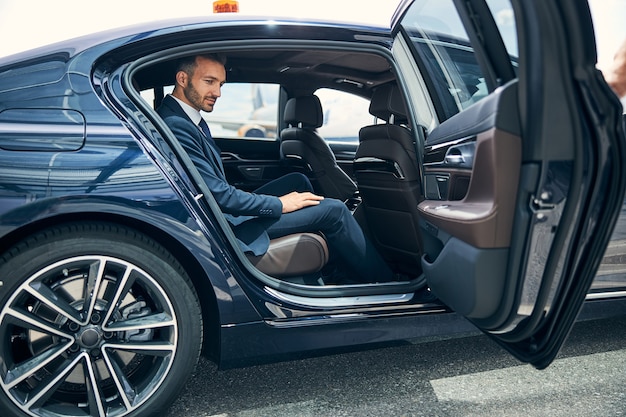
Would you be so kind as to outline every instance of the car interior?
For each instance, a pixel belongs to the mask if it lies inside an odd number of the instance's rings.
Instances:
[[[245,190],[253,190],[265,182],[292,171],[305,172],[319,194],[344,201],[401,281],[388,284],[417,288],[425,286],[420,264],[423,251],[419,227],[417,206],[424,198],[423,177],[418,159],[417,143],[424,140],[425,128],[412,126],[403,95],[390,60],[382,53],[330,46],[305,49],[286,46],[261,49],[220,50],[227,59],[227,83],[268,83],[281,85],[278,104],[276,137],[268,140],[255,133],[235,140],[213,135],[220,148],[227,177],[232,185]],[[272,277],[284,282],[308,286],[329,286],[336,269],[322,235],[303,233],[272,240],[269,251],[261,257],[245,256],[261,278]],[[334,144],[321,136],[317,129],[323,125],[324,111],[315,92],[323,88],[343,91],[369,100],[369,124],[355,128],[353,134],[358,140],[355,144],[333,149]],[[176,59],[161,59],[133,73],[133,87],[142,92],[150,90],[153,97],[152,108],[157,108],[171,85]],[[462,166],[455,170],[454,179],[450,181],[449,174],[425,177],[435,180],[440,199],[450,196],[460,199],[467,188],[469,173]],[[218,98],[216,109],[222,104]]]
[[[313,94],[290,98],[285,105],[284,116],[284,121],[289,127],[280,131],[280,147],[281,159],[292,161],[295,167],[303,168],[316,183],[318,192],[325,197],[338,199],[344,201],[355,197],[357,186],[350,176],[338,166],[335,155],[325,139],[320,136],[317,131],[323,124],[323,111],[319,96]]]

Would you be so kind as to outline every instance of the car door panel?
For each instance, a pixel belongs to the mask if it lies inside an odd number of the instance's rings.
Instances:
[[[520,138],[495,128],[478,135],[476,149],[476,165],[472,172],[468,192],[462,200],[452,201],[425,200],[417,207],[425,220],[475,246],[481,248],[509,247],[515,201],[510,194],[517,189],[520,161]]]
[[[452,157],[452,164],[446,162],[446,156],[456,156],[464,152],[463,161],[472,161],[471,169],[464,171],[471,177],[467,193],[462,200],[426,199],[419,204],[418,209],[422,215],[425,253],[422,265],[430,286],[440,299],[458,312],[472,318],[482,318],[492,316],[499,304],[503,287],[502,278],[505,274],[513,224],[515,201],[510,195],[515,195],[518,184],[521,160],[521,140],[518,134],[509,132],[517,130],[510,118],[499,122],[503,127],[498,126],[498,112],[506,113],[516,105],[515,83],[488,98],[489,102],[453,116],[440,126],[447,142],[440,141],[438,129],[433,130],[430,140],[438,144],[437,150],[446,148],[446,152],[439,152],[439,156],[444,158],[441,163],[430,162],[430,167],[440,175],[457,176],[459,159]],[[484,131],[476,134],[470,122],[478,114],[495,124],[490,127],[482,124]],[[492,110],[492,114],[484,115],[486,107]],[[454,135],[448,134],[451,129],[455,131]],[[464,291],[458,291],[459,286],[463,287]],[[462,126],[454,129],[448,126]],[[451,165],[451,172],[445,169]],[[458,277],[451,281],[450,276]],[[456,149],[460,152],[449,152]]]
[[[426,166],[424,169],[424,195],[427,200],[446,200],[455,201],[463,199],[467,193],[469,186],[471,175],[471,170],[465,169],[457,169],[445,167],[430,167]]]
[[[470,182],[476,145],[476,135],[463,139],[436,145],[426,144],[424,159],[424,195],[426,200],[449,200],[454,201],[461,200],[466,196]]]
[[[493,18],[483,0],[455,1],[418,0],[399,10],[394,19],[394,33],[405,41],[417,64],[410,71],[420,70],[428,81],[413,84],[431,86],[429,91],[443,120],[429,132],[423,157],[426,198],[419,205],[424,244],[423,271],[431,290],[446,304],[467,318],[522,360],[543,368],[553,360],[576,316],[593,279],[621,207],[624,193],[621,163],[625,157],[623,133],[615,98],[595,69],[595,48],[589,10],[585,1],[543,0],[511,1],[519,38],[519,58],[515,57],[516,72],[506,68],[502,58],[509,57],[503,42],[486,42],[481,28],[494,28]],[[460,14],[467,36],[448,18],[448,28],[455,27],[452,37],[432,26],[430,14],[441,15],[444,8]],[[450,179],[464,172],[470,177],[467,192],[460,200],[450,199]],[[468,68],[467,54],[478,54],[477,64]],[[468,155],[472,156],[472,167],[460,166]],[[490,0],[490,7],[507,0]],[[416,124],[429,124],[417,119]]]
[[[248,191],[253,191],[266,183],[283,175],[288,172],[288,168],[280,161],[279,142],[275,140],[243,138],[239,139],[235,138],[223,139],[216,138],[216,142],[220,148],[222,160],[226,176],[231,184],[236,187]]]

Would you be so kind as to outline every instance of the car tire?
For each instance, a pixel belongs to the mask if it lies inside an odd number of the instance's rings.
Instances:
[[[77,223],[48,229],[26,239],[0,256],[0,408],[3,416],[60,416],[75,415],[143,417],[163,413],[175,398],[196,365],[202,345],[202,320],[199,302],[188,275],[172,254],[144,234],[132,229],[108,223]]]

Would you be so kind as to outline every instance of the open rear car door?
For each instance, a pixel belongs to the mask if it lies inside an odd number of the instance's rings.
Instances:
[[[420,148],[425,199],[419,206],[424,253],[421,266],[431,289],[439,299],[474,323],[520,359],[539,368],[547,367],[557,354],[576,317],[597,270],[623,202],[625,149],[619,101],[596,68],[595,40],[589,9],[585,0],[416,0],[402,3],[393,18],[394,53],[399,61],[414,124],[424,125],[429,134]]]

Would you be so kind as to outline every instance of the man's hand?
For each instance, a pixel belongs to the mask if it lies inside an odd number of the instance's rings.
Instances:
[[[293,192],[283,196],[279,198],[282,204],[282,213],[287,213],[296,211],[306,207],[320,204],[320,201],[324,199],[324,197],[308,192],[301,193],[297,192]]]

